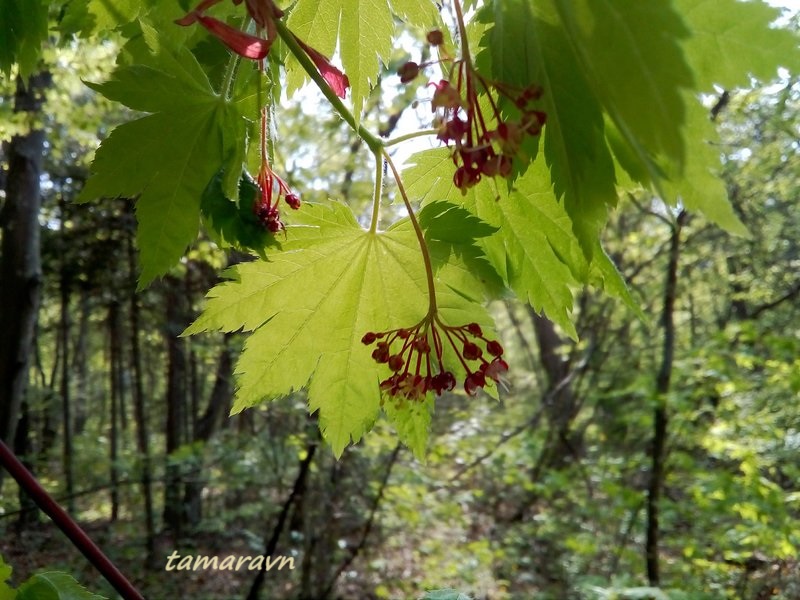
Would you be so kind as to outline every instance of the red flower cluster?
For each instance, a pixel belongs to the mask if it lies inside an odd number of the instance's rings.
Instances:
[[[476,71],[468,57],[453,61],[448,78],[427,84],[434,88],[431,105],[434,112],[441,111],[434,123],[438,130],[438,139],[448,145],[453,144],[453,159],[455,166],[454,183],[460,190],[465,190],[477,184],[483,176],[511,177],[513,159],[519,152],[525,136],[539,136],[546,119],[546,114],[535,108],[535,102],[541,98],[542,90],[537,86],[531,86],[522,90],[497,82],[489,82]],[[402,83],[411,82],[428,63],[421,65],[414,62],[406,62],[398,71]],[[509,99],[516,109],[516,116],[501,115],[495,96]],[[439,46],[443,41],[441,32],[431,32],[428,37],[429,43]],[[491,113],[485,116],[479,101],[479,93],[487,98]],[[442,61],[453,60],[445,56]]]
[[[443,361],[444,341],[450,345],[467,373],[464,383],[464,388],[468,395],[475,395],[478,388],[484,388],[488,379],[499,381],[501,375],[508,370],[508,364],[502,359],[503,347],[496,341],[485,338],[479,325],[472,323],[458,327],[446,326],[435,314],[428,316],[413,327],[397,329],[379,333],[367,332],[361,340],[366,345],[377,343],[372,353],[373,359],[380,364],[387,364],[393,374],[379,384],[390,396],[400,396],[410,400],[421,400],[430,390],[440,395],[445,391],[452,391],[456,384],[455,373],[445,368]]]
[[[285,229],[284,224],[280,219],[279,204],[281,197],[293,209],[299,209],[301,202],[299,198],[278,175],[273,172],[269,164],[266,147],[267,131],[268,126],[267,119],[267,109],[263,108],[261,114],[261,164],[257,179],[257,183],[260,189],[260,194],[254,202],[253,211],[260,223],[270,232],[276,233]]]

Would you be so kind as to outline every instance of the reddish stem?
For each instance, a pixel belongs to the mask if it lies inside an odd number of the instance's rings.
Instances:
[[[31,473],[20,461],[2,440],[0,440],[0,463],[34,501],[40,509],[46,513],[70,540],[125,600],[145,600],[144,596],[136,589],[80,527],[48,493]]]

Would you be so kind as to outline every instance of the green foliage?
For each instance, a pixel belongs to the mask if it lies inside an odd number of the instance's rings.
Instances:
[[[274,237],[267,232],[254,215],[253,206],[260,191],[256,183],[250,177],[244,177],[240,180],[238,198],[232,199],[228,198],[223,191],[223,174],[218,174],[211,181],[203,194],[201,201],[201,211],[208,229],[219,246],[223,248],[232,247],[245,251],[251,251],[266,259],[265,247],[279,245]]]
[[[487,322],[484,302],[513,294],[555,322],[573,340],[580,336],[574,322],[576,290],[591,284],[624,301],[640,317],[644,315],[602,245],[600,234],[621,192],[638,193],[642,187],[672,205],[699,212],[730,231],[746,233],[718,177],[721,168],[715,127],[697,96],[715,84],[729,87],[774,74],[779,65],[797,67],[797,35],[770,26],[778,12],[760,3],[728,0],[635,2],[492,0],[464,3],[476,18],[463,25],[474,54],[448,43],[439,53],[445,77],[454,56],[483,83],[460,100],[464,113],[482,105],[493,118],[513,118],[525,110],[508,90],[542,90],[536,106],[547,114],[544,129],[516,145],[508,180],[486,177],[468,192],[453,185],[452,148],[422,152],[397,181],[421,207],[422,240],[414,237],[414,221],[402,221],[378,234],[376,213],[367,232],[342,208],[301,207],[299,214],[282,214],[289,230],[274,235],[253,215],[253,206],[271,196],[242,177],[244,163],[256,163],[255,124],[265,106],[265,148],[281,157],[281,144],[272,139],[273,118],[280,120],[280,89],[295,91],[308,79],[290,44],[276,43],[268,59],[269,93],[264,92],[254,67],[228,56],[200,25],[183,29],[172,22],[191,4],[96,0],[68,3],[58,28],[63,35],[119,35],[126,40],[109,80],[88,86],[138,114],[115,129],[98,149],[81,200],[108,197],[136,197],[142,287],[175,266],[196,239],[202,219],[215,243],[257,253],[265,262],[240,266],[230,273],[236,278],[212,292],[207,311],[188,332],[243,329],[253,333],[238,364],[237,411],[309,385],[309,405],[338,456],[348,442],[360,439],[379,415],[381,372],[359,341],[364,333],[414,324],[438,301],[452,323]],[[381,80],[380,64],[392,61],[395,41],[408,30],[446,28],[437,3],[400,0],[300,0],[288,8],[285,26],[317,52],[341,63],[350,81],[350,105],[331,105],[381,161],[379,139],[359,126],[369,121],[370,95]],[[0,67],[7,71],[18,58],[29,68],[43,38],[41,4],[8,0],[7,20],[28,14],[23,30],[0,22],[21,36],[0,47]],[[420,453],[433,405],[426,400],[412,410],[400,404],[385,411]],[[212,13],[233,27],[243,27],[248,3],[222,2]],[[377,184],[371,210],[378,211],[383,188]],[[459,375],[468,367],[452,355]],[[325,61],[315,56],[316,67],[325,73]],[[368,199],[358,198],[352,206],[369,206]],[[286,64],[285,83],[278,70]]]
[[[15,590],[5,582],[11,577],[12,567],[6,564],[0,555],[0,600],[106,600],[103,596],[91,593],[78,583],[73,577],[66,573],[53,571],[39,573],[32,576]]]
[[[150,52],[144,63],[119,68],[108,83],[89,85],[108,97],[133,109],[153,113],[120,126],[101,144],[92,167],[93,174],[82,191],[80,199],[85,201],[99,197],[138,196],[136,211],[139,226],[137,239],[141,258],[141,286],[145,285],[174,265],[198,235],[201,197],[214,176],[222,169],[226,173],[224,192],[233,198],[244,160],[246,123],[241,110],[251,102],[251,96],[241,96],[228,100],[213,89],[201,66],[187,48],[170,46],[169,40],[144,23],[143,30]]]
[[[68,574],[59,572],[47,572],[34,575],[26,582],[20,586],[15,600],[104,600],[104,597],[92,593],[87,590]]]
[[[12,65],[19,64],[20,73],[24,78],[36,71],[41,52],[42,43],[46,40],[48,32],[48,7],[49,3],[45,0],[0,0],[0,72],[10,76]]]
[[[12,567],[6,564],[0,555],[0,600],[14,600],[16,593],[10,585],[8,585],[7,580],[10,579],[12,572]]]
[[[329,206],[305,206],[302,225],[290,226],[280,252],[271,253],[268,261],[235,266],[228,274],[233,280],[212,290],[205,313],[184,333],[189,334],[211,330],[251,332],[237,367],[239,378],[234,413],[308,385],[309,407],[312,412],[319,410],[320,427],[337,456],[351,440],[358,441],[373,424],[380,410],[380,394],[376,383],[380,378],[380,369],[361,340],[364,332],[409,326],[424,317],[425,273],[416,261],[416,240],[412,231],[401,227],[377,235],[361,229],[347,206],[335,202]],[[419,455],[424,450],[426,423],[431,404],[388,410],[389,417],[397,422],[398,431]],[[484,309],[455,293],[444,293],[440,301],[445,316],[458,323],[471,322],[488,323]]]

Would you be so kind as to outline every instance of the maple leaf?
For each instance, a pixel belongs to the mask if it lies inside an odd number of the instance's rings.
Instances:
[[[530,169],[516,181],[511,193],[503,186],[499,187],[490,180],[483,181],[463,195],[454,185],[451,178],[452,164],[446,148],[417,152],[409,161],[414,164],[403,172],[408,193],[421,199],[424,205],[446,201],[463,207],[476,217],[478,223],[497,230],[490,235],[475,236],[481,251],[480,258],[488,261],[493,269],[518,296],[557,324],[574,339],[577,335],[570,316],[573,302],[572,289],[590,281],[622,300],[638,315],[643,315],[637,303],[631,296],[624,281],[595,238],[589,262],[575,234],[571,218],[556,198],[547,168],[542,161],[535,161]],[[481,272],[471,267],[472,279]]]
[[[692,33],[691,37],[682,45],[695,75],[697,89],[710,92],[714,83],[727,89],[750,86],[750,76],[765,80],[775,77],[778,67],[782,66],[793,72],[800,70],[800,55],[797,34],[787,28],[778,28],[770,26],[780,16],[780,10],[761,2],[744,2],[737,0],[675,0],[675,4],[684,18]]]
[[[381,413],[379,382],[385,375],[361,340],[365,332],[403,326],[419,320],[427,310],[426,283],[417,240],[411,228],[404,222],[383,233],[371,233],[361,229],[348,207],[334,202],[331,206],[307,205],[303,211],[304,224],[287,227],[287,239],[280,252],[271,253],[269,262],[261,261],[239,265],[226,272],[233,279],[212,289],[204,312],[185,334],[211,330],[251,332],[237,365],[237,390],[233,413],[267,400],[282,397],[307,385],[310,411],[319,411],[320,429],[338,457],[349,442],[358,441]],[[484,308],[443,287],[439,297],[442,315],[455,322],[491,322]],[[390,419],[398,417],[398,434],[419,454],[424,446],[422,432],[427,430],[427,410],[407,411],[386,412]]]
[[[107,97],[131,108],[151,114],[117,127],[98,149],[91,167],[91,175],[79,198],[82,202],[100,197],[136,197],[137,235],[141,266],[140,287],[163,274],[180,259],[188,245],[194,241],[199,227],[201,197],[208,184],[221,168],[225,170],[224,193],[230,198],[236,198],[239,177],[244,159],[246,122],[241,111],[249,99],[241,97],[228,102],[213,90],[204,72],[190,51],[183,47],[170,47],[155,30],[143,24],[143,29],[152,53],[148,63],[118,68],[107,83],[89,85]]]
[[[554,0],[543,0],[533,5],[525,0],[505,0],[491,3],[482,13],[482,19],[494,22],[482,39],[483,50],[478,57],[479,66],[491,71],[492,77],[509,84],[524,87],[534,82],[543,88],[542,109],[547,115],[547,124],[543,133],[544,157],[550,169],[554,190],[571,217],[575,234],[585,254],[590,257],[607,216],[607,206],[614,205],[617,199],[613,160],[605,140],[602,108],[574,53],[568,32],[560,24]]]
[[[348,74],[354,115],[357,124],[371,85],[377,81],[380,59],[387,63],[392,50],[392,37],[395,27],[388,0],[298,0],[289,16],[287,25],[293,33],[325,56],[332,56],[337,46],[344,70]],[[299,87],[305,80],[305,74],[297,63],[289,62],[287,66],[287,87],[290,91]]]
[[[0,0],[0,66],[0,73],[10,74],[12,65],[19,64],[21,76],[26,77],[36,70],[41,51],[42,43],[47,39],[48,31],[48,3],[41,0]]]

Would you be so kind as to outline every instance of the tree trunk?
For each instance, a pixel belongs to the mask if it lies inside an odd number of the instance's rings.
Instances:
[[[144,398],[142,362],[139,341],[140,322],[139,299],[136,289],[136,255],[133,244],[133,240],[129,238],[128,243],[128,255],[130,280],[130,334],[131,354],[130,359],[132,364],[134,413],[136,424],[137,444],[141,466],[140,473],[144,503],[146,564],[153,567],[157,565],[157,559],[155,553],[155,527],[152,492],[152,468],[149,441],[149,437]]]
[[[122,329],[119,303],[113,300],[108,306],[110,394],[110,437],[109,455],[110,481],[111,519],[112,523],[118,519],[119,509],[119,493],[118,452],[118,441],[119,433],[118,429],[120,398],[122,391],[122,362],[121,358],[122,336]]]
[[[16,427],[14,443],[14,452],[25,467],[31,470],[33,466],[31,458],[32,452],[30,440],[30,416],[27,402],[23,400],[20,410],[20,418]],[[35,502],[26,492],[21,485],[18,489],[18,497],[20,510],[16,524],[16,530],[18,534],[39,521],[39,510]]]
[[[73,362],[73,371],[76,376],[76,391],[73,403],[74,415],[73,419],[74,433],[79,436],[84,430],[88,416],[87,409],[89,383],[88,379],[89,331],[89,319],[91,309],[89,287],[82,284],[80,291],[80,318],[79,322]]]
[[[40,226],[38,219],[41,206],[40,177],[42,171],[45,134],[43,130],[35,129],[26,134],[13,136],[8,149],[8,171],[5,202],[0,213],[0,226],[2,230],[2,245],[0,249],[0,381],[0,439],[12,446],[22,400],[25,393],[41,290]],[[30,78],[26,87],[18,78],[14,111],[36,114],[41,112],[43,100],[42,92],[50,83],[50,73],[41,73]],[[0,490],[2,485],[2,471],[0,471]]]
[[[656,377],[655,388],[656,401],[653,424],[653,441],[651,449],[651,466],[647,492],[647,508],[645,555],[648,580],[651,586],[660,586],[659,542],[659,501],[662,490],[665,472],[664,466],[666,442],[668,434],[668,416],[667,395],[670,390],[672,369],[675,349],[675,334],[674,313],[677,294],[677,273],[680,254],[680,239],[681,231],[686,219],[686,212],[681,210],[672,231],[665,285],[661,324],[664,332],[661,364]]]
[[[171,276],[164,279],[166,310],[166,319],[163,332],[167,346],[168,366],[166,390],[167,415],[165,432],[166,448],[166,456],[163,521],[165,529],[172,532],[176,539],[180,538],[185,520],[182,504],[182,465],[174,462],[173,455],[185,441],[183,427],[187,401],[187,362],[184,350],[184,342],[179,336],[188,324],[186,301],[182,283]]]
[[[60,278],[60,326],[59,331],[61,351],[61,368],[60,391],[62,412],[61,416],[63,432],[62,461],[68,505],[67,511],[74,514],[75,508],[73,495],[74,489],[72,458],[73,454],[72,445],[72,423],[70,389],[70,357],[69,353],[71,277],[67,265],[62,263]],[[64,227],[64,206],[62,200],[62,235]]]
[[[204,414],[194,423],[194,441],[208,442],[216,430],[219,422],[223,415],[228,412],[231,403],[233,392],[232,378],[233,362],[229,345],[230,334],[225,334],[217,365],[215,380]],[[188,526],[193,528],[199,525],[202,518],[202,492],[205,486],[203,475],[202,453],[199,453],[192,472],[187,479],[183,504],[187,519]]]

